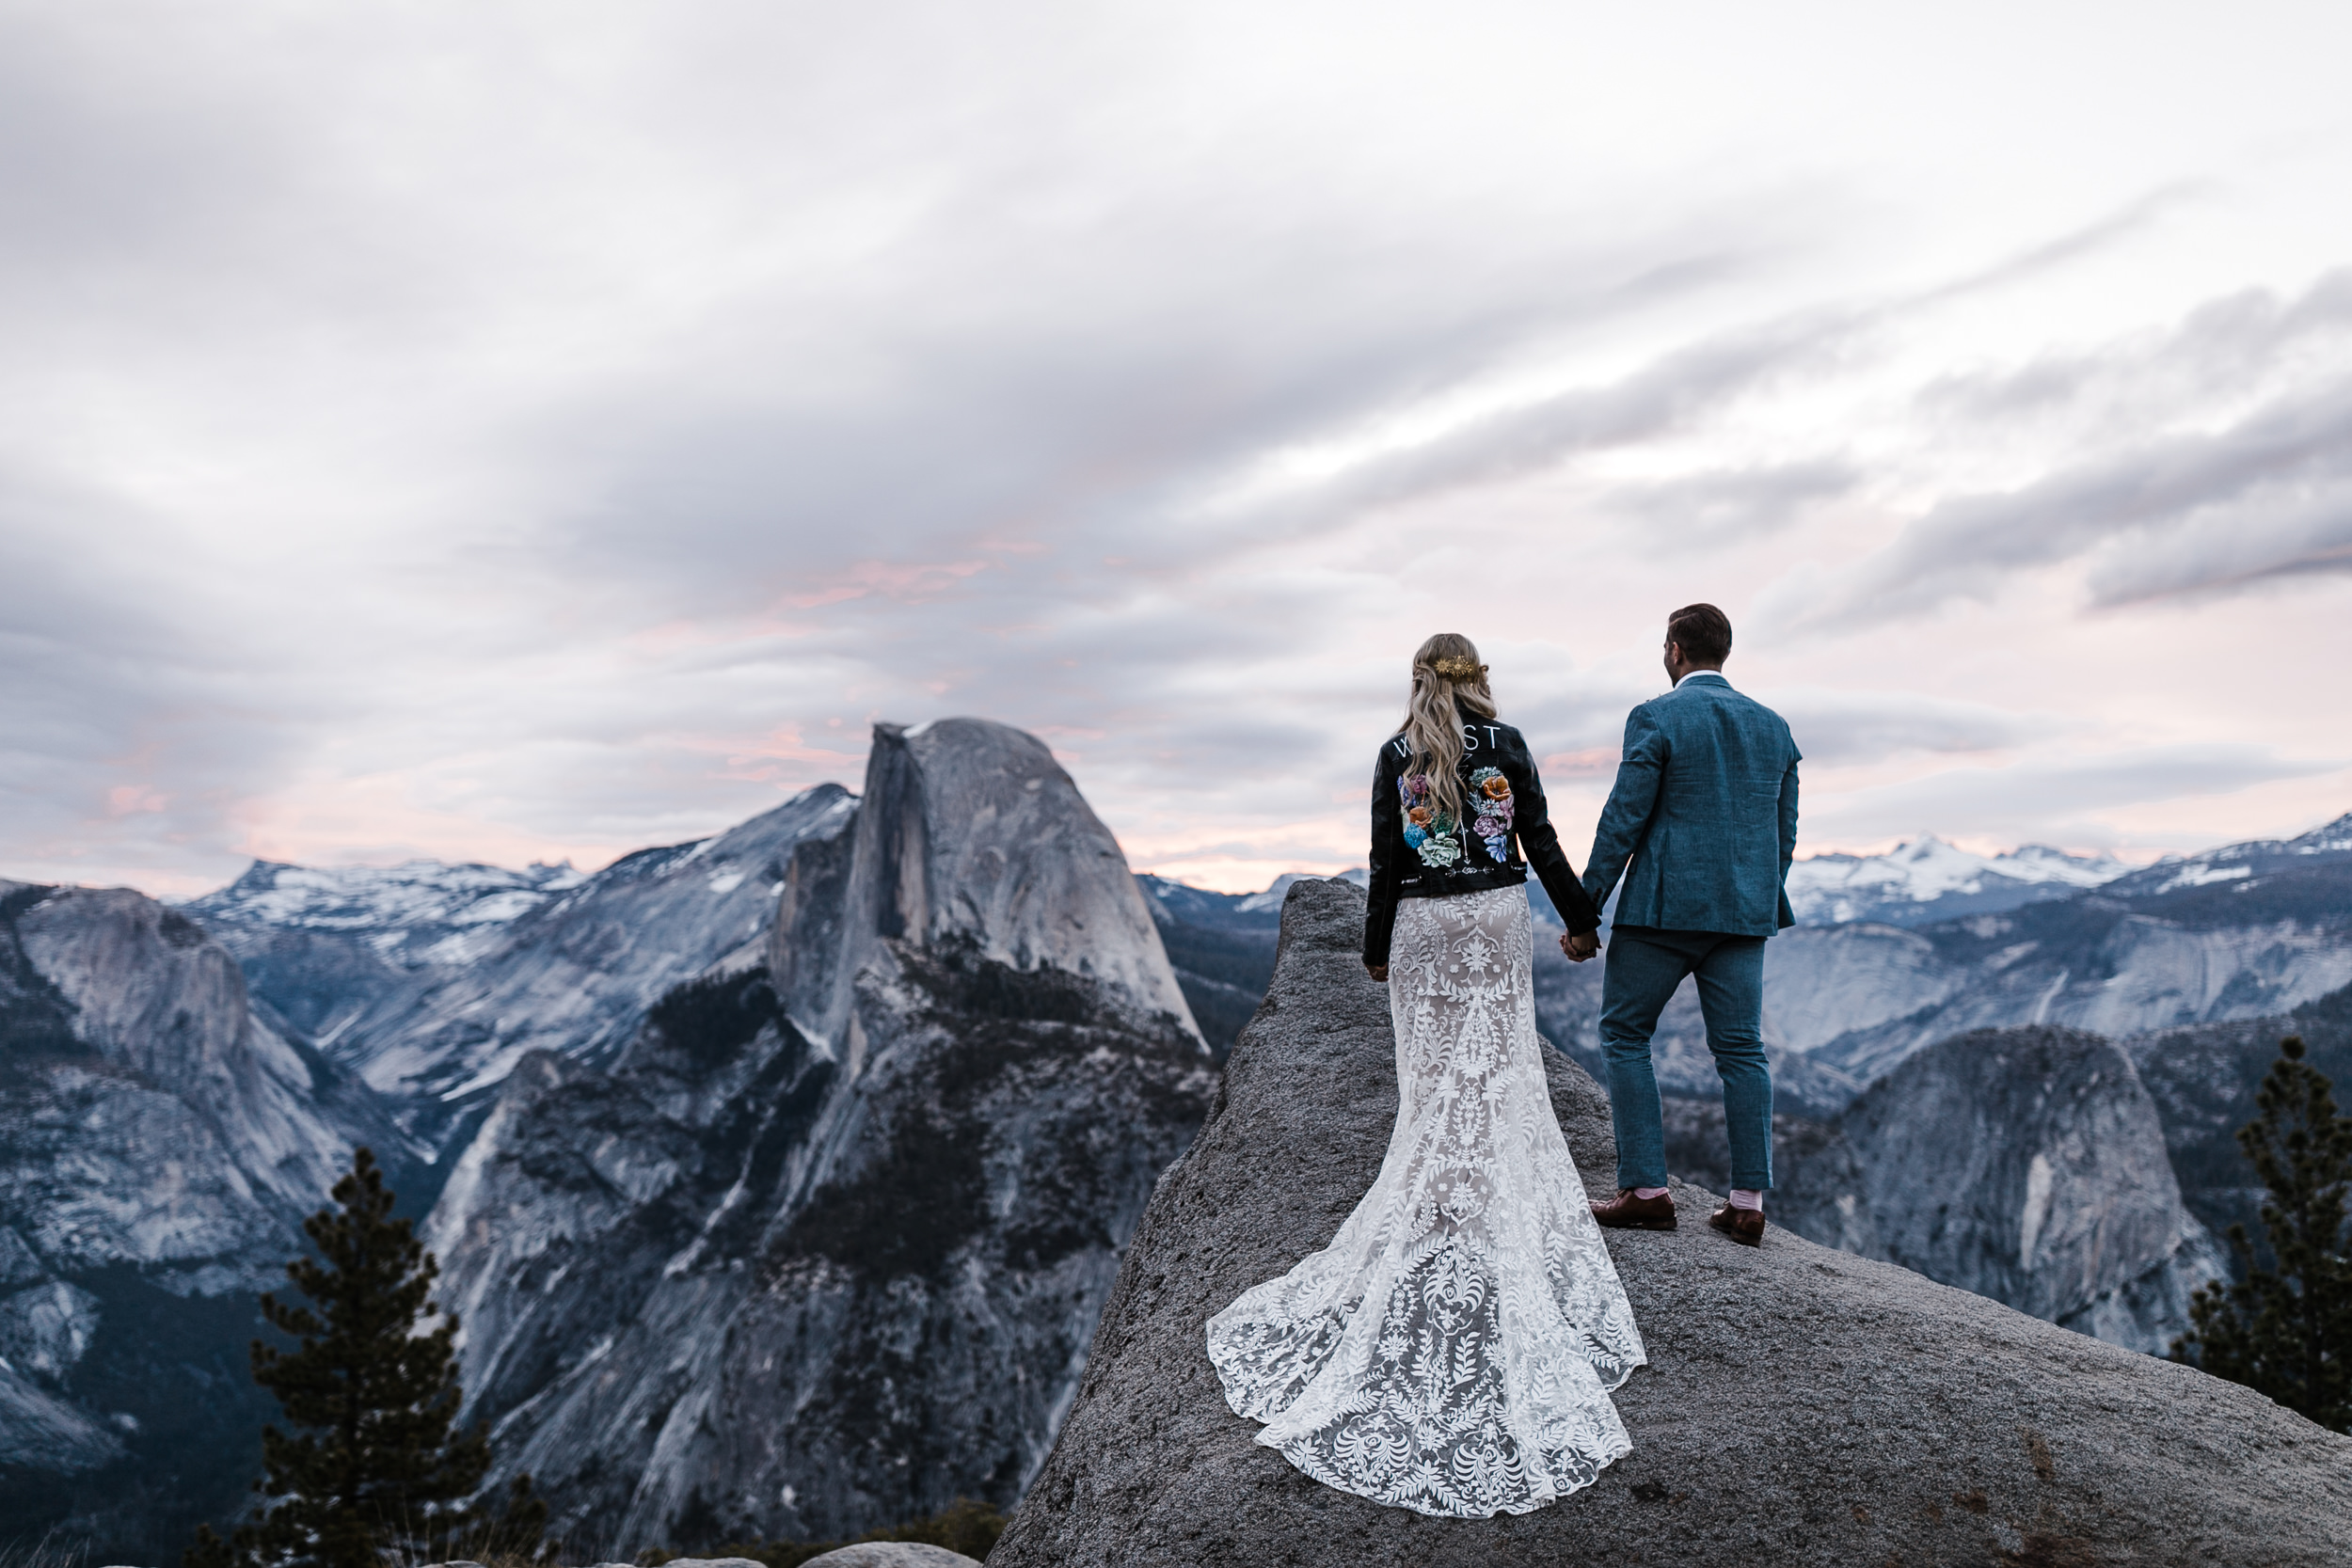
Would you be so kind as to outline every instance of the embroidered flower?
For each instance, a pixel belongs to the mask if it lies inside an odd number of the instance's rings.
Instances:
[[[1457,816],[1438,809],[1431,798],[1430,782],[1424,773],[1399,778],[1398,786],[1405,816],[1403,837],[1426,866],[1442,868],[1459,862],[1463,857]]]
[[[1487,767],[1477,769],[1470,776],[1477,815],[1471,830],[1484,843],[1492,859],[1500,864],[1508,862],[1509,841],[1514,820],[1514,800],[1508,778],[1498,768]]]

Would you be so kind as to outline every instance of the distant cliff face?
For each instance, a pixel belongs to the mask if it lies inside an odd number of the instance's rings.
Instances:
[[[57,889],[0,882],[0,1537],[38,1534],[54,1525],[128,1560],[154,1560],[181,1544],[195,1523],[232,1508],[258,1458],[259,1402],[246,1370],[246,1343],[259,1327],[252,1293],[282,1282],[284,1263],[303,1250],[298,1220],[322,1203],[356,1142],[372,1142],[397,1169],[405,1148],[369,1092],[250,1006],[235,960],[186,917],[128,890]]]
[[[2111,1041],[2076,1031],[2044,1027],[1973,1032],[1913,1055],[1848,1107],[1819,1144],[1789,1160],[1771,1207],[1779,1222],[1826,1245],[1892,1262],[2117,1344],[2160,1354],[2186,1326],[2189,1294],[2223,1271],[2213,1239],[2183,1205],[2155,1108],[2125,1053]]]
[[[2133,873],[2074,898],[1923,927],[1888,1002],[1912,1001],[1912,1008],[1841,1016],[1839,1033],[1812,1050],[1814,1058],[1865,1083],[1935,1040],[1976,1028],[2049,1023],[2117,1037],[2182,1025],[2249,1019],[2285,1011],[2352,984],[2352,816],[2292,841],[2235,846]],[[1851,986],[1835,943],[1816,957],[1802,984],[1787,990],[1785,1006],[1802,1008],[1832,986]]]
[[[317,1040],[336,1041],[372,1009],[424,974],[452,974],[496,951],[516,921],[586,880],[568,866],[534,865],[525,870],[420,861],[390,867],[355,866],[318,868],[256,860],[238,879],[181,908],[238,958],[251,990],[294,1027]]]
[[[261,871],[191,907],[243,959],[260,995],[318,1022],[324,1049],[401,1106],[405,1125],[437,1151],[463,1131],[461,1119],[530,1052],[548,1049],[585,1062],[609,1062],[635,1034],[651,1004],[669,989],[714,969],[759,962],[788,860],[800,840],[834,832],[853,815],[855,801],[841,786],[826,784],[711,839],[637,852],[585,879],[548,871],[515,887],[482,886],[461,866],[391,884],[293,896],[283,869]]]
[[[211,1142],[207,1153],[180,1164],[171,1141],[137,1140],[141,1165],[161,1154],[175,1200],[156,1211],[96,1212],[75,1226],[74,1256],[84,1262],[155,1262],[196,1244],[175,1201],[184,1183],[207,1184],[293,1221],[310,1211],[349,1161],[349,1121],[323,1106],[342,1080],[254,1012],[234,958],[186,917],[129,890],[64,889],[29,900],[12,923],[24,959],[56,990],[72,1035],[96,1061],[180,1103]]]
[[[764,965],[672,990],[610,1071],[548,1053],[526,1057],[454,1171],[427,1230],[460,1316],[470,1415],[495,1423],[501,1474],[528,1471],[555,1504],[565,1538],[614,1554],[749,1535],[838,1535],[937,1509],[961,1494],[1010,1504],[1041,1461],[1082,1368],[1095,1315],[1157,1171],[1181,1149],[1206,1108],[1214,1076],[1135,883],[1106,833],[1040,743],[1005,726],[956,720],[917,732],[879,731],[861,808],[793,846]]]
[[[1155,876],[1139,876],[1136,879],[1192,1015],[1214,1055],[1221,1062],[1263,998],[1272,974],[1279,929],[1279,895],[1270,892],[1237,895],[1199,889]]]
[[[2281,1037],[2293,1034],[2306,1040],[2309,1063],[2332,1080],[2339,1107],[2352,1103],[2352,987],[2279,1016],[2165,1030],[2120,1041],[2132,1057],[2155,1104],[2185,1204],[2216,1236],[2226,1236],[2232,1225],[2242,1225],[2253,1238],[2264,1234],[2259,1210],[2265,1194],[2235,1134],[2259,1115],[2259,1085],[2279,1058]]]
[[[1253,1440],[1259,1428],[1227,1409],[1202,1340],[1207,1317],[1327,1243],[1378,1168],[1396,1108],[1389,1007],[1358,961],[1362,895],[1326,880],[1293,888],[1268,1003],[1234,1049],[1212,1118],[1155,1190],[1106,1307],[1075,1402],[1045,1466],[990,1560],[993,1568],[1477,1568],[1525,1563],[1819,1564],[2188,1562],[2320,1568],[2352,1557],[2352,1445],[2237,1386],[2081,1337],[1886,1264],[1829,1251],[1776,1228],[1757,1251],[1733,1245],[1703,1225],[1711,1196],[1677,1184],[1679,1231],[1607,1233],[1652,1358],[1614,1397],[1635,1446],[1589,1489],[1533,1513],[1483,1520],[1424,1518],[1318,1485]],[[1604,1191],[1612,1177],[1606,1097],[1580,1069],[1549,1056],[1552,1103],[1589,1186]]]
[[[1928,1045],[1974,1029],[2055,1024],[2117,1037],[2191,1024],[2252,1019],[2284,1012],[2352,984],[2352,818],[2284,844],[2246,845],[2146,869],[2071,896],[1910,928],[1863,923],[1788,929],[1767,944],[1764,1037],[1783,1096],[1826,1115]],[[1586,1065],[1597,1065],[1599,996],[1605,961],[1579,966],[1539,950],[1536,980],[1539,1025]],[[1669,1093],[1713,1095],[1717,1083],[1693,992],[1687,985],[1662,1015],[1655,1046],[1661,1086]]]
[[[910,729],[878,724],[843,880],[837,954],[830,927],[815,933],[828,963],[807,963],[798,897],[792,921],[778,920],[770,941],[770,969],[783,977],[786,1010],[813,1037],[836,1045],[850,1023],[856,976],[887,942],[952,949],[1018,971],[1050,970],[1100,983],[1105,999],[1147,1023],[1165,1017],[1174,1028],[1198,1035],[1146,904],[1114,839],[1041,742],[1017,730],[979,719],[947,719]]]

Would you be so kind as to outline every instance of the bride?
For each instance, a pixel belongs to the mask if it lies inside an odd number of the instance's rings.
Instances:
[[[1530,1512],[1587,1484],[1631,1446],[1609,1395],[1647,1357],[1549,1100],[1534,1017],[1531,916],[1524,885],[1530,862],[1570,931],[1562,945],[1578,961],[1592,955],[1598,918],[1559,847],[1533,760],[1518,731],[1499,721],[1484,666],[1468,638],[1433,636],[1414,657],[1408,718],[1381,752],[1374,784],[1365,965],[1391,991],[1401,1105],[1380,1173],[1329,1245],[1279,1278],[1252,1288],[1207,1323],[1208,1350],[1234,1412],[1266,1424],[1256,1439],[1326,1484],[1426,1514],[1472,1517]]]

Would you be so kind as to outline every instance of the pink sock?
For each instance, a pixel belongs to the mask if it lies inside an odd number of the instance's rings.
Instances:
[[[1761,1191],[1735,1189],[1728,1194],[1729,1205],[1735,1208],[1761,1212],[1763,1207]]]
[[[1637,1198],[1647,1200],[1665,1196],[1669,1190],[1664,1187],[1634,1188],[1634,1195]]]

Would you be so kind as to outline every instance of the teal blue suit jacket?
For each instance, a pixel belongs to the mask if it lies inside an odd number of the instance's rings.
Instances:
[[[1622,874],[1625,885],[1613,922],[1618,926],[1766,936],[1795,923],[1784,888],[1797,835],[1799,752],[1786,722],[1773,711],[1735,690],[1721,673],[1702,671],[1687,675],[1673,691],[1635,707],[1628,719],[1620,768],[1598,826],[1581,882],[1596,907],[1602,906]]]

